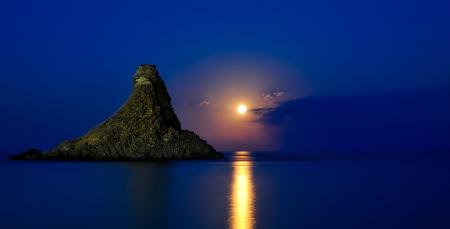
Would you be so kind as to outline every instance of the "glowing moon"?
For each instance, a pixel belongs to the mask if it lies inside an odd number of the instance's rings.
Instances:
[[[246,105],[242,104],[240,104],[239,106],[238,104],[237,110],[238,114],[241,114],[242,115],[246,113],[248,109]]]

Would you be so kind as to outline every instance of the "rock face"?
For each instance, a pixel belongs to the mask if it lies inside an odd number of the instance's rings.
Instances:
[[[171,105],[171,100],[164,83],[158,73],[155,65],[140,65],[133,77],[133,88],[132,93],[125,104],[110,118],[93,129],[85,135],[77,139],[64,142],[51,151],[42,153],[34,149],[29,150],[22,154],[10,158],[12,159],[45,159],[108,160],[153,160],[176,159],[197,159],[220,158],[224,156],[194,133],[187,130],[182,130],[180,123]]]

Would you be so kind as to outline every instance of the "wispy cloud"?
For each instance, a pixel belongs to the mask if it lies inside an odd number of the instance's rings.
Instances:
[[[261,119],[267,114],[277,109],[284,100],[286,99],[285,96],[286,93],[283,91],[273,91],[275,92],[268,93],[264,93],[259,96],[258,99],[260,102],[260,106],[255,108],[251,109],[251,111],[255,116],[257,120]]]
[[[211,102],[206,100],[202,101],[196,105],[199,107],[206,107],[211,105]]]
[[[270,101],[279,99],[281,97],[286,93],[282,91],[277,91],[275,92],[265,94],[261,94],[261,97],[260,98],[264,100]]]
[[[265,115],[275,110],[278,107],[271,107],[269,108],[255,108],[250,110],[252,111],[255,116],[257,120],[258,120],[265,117]]]
[[[265,94],[261,94],[260,98],[266,101],[272,102],[281,99],[281,97],[283,97],[285,93],[284,91],[276,91],[274,92]]]

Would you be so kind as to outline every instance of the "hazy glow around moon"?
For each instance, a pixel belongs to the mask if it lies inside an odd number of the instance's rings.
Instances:
[[[240,104],[239,106],[238,104],[237,111],[238,113],[242,115],[246,113],[247,111],[248,110],[246,105],[242,104]]]
[[[194,131],[218,149],[277,150],[279,138],[279,126],[273,125],[266,125],[257,121],[257,116],[252,109],[269,108],[276,105],[278,98],[273,96],[276,91],[284,94],[280,101],[304,97],[307,92],[304,82],[298,69],[272,58],[257,54],[242,54],[238,53],[204,57],[208,58],[195,63],[175,74],[172,81],[166,82],[170,92],[174,90],[173,103],[183,127]],[[241,113],[237,110],[240,104],[247,106],[246,113]],[[272,101],[273,97],[277,100]]]

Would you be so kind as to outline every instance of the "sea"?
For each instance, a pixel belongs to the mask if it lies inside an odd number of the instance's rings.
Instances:
[[[0,154],[0,229],[19,228],[184,228],[221,228],[242,229],[265,228],[341,228],[345,229],[380,228],[450,228],[450,156],[432,154],[391,156],[369,155],[305,155],[293,153],[236,151],[226,152],[224,160],[207,160],[144,162],[53,161],[12,161]]]

